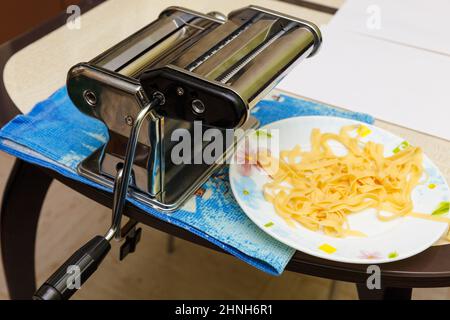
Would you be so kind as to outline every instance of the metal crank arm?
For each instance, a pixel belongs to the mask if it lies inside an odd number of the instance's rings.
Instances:
[[[127,146],[125,159],[122,167],[117,172],[114,187],[114,194],[112,212],[112,220],[111,227],[104,236],[96,236],[74,253],[36,292],[33,297],[34,300],[65,300],[70,298],[89,278],[97,269],[111,248],[110,241],[114,238],[121,241],[121,223],[123,211],[129,187],[136,149],[140,130],[145,119],[150,115],[153,108],[163,102],[164,98],[161,94],[156,93],[150,103],[140,111],[132,127],[131,132]]]

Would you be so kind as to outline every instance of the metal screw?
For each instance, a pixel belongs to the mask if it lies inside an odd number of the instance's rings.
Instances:
[[[159,103],[161,106],[165,104],[165,98],[164,94],[158,91],[155,91],[153,94],[153,98],[158,98],[160,102]]]
[[[183,96],[184,94],[184,89],[181,87],[177,87],[176,92],[178,96]]]
[[[83,92],[83,96],[86,102],[93,107],[97,104],[97,98],[95,94],[95,93],[90,90],[86,90]]]
[[[129,116],[128,115],[125,119],[126,124],[130,126],[132,126],[134,124],[134,120],[133,117]]]
[[[204,103],[200,100],[198,99],[196,99],[192,101],[192,108],[194,112],[194,113],[201,114],[205,112],[205,107]]]

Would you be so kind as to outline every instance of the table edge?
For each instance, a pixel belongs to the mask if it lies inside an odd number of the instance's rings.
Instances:
[[[63,25],[66,20],[66,12],[61,12],[60,14],[30,31],[0,45],[0,72],[2,76],[0,80],[0,105],[2,109],[0,116],[0,126],[2,126],[21,113],[10,97],[4,85],[3,72],[6,65],[10,58],[19,51]],[[297,251],[285,270],[356,283],[364,283],[368,276],[366,271],[367,265],[363,265],[340,263],[314,257],[301,252]],[[450,257],[450,245],[432,247],[420,254],[408,259],[388,264],[381,264],[382,276],[384,282],[390,286],[405,287],[439,287],[450,286],[450,264],[449,271],[441,272],[417,272],[405,270],[383,270],[383,266],[387,265],[391,266],[402,265],[406,260],[409,264],[411,259],[416,259],[423,256],[427,258],[439,251]],[[202,238],[193,234],[188,231],[158,219],[128,203],[124,213],[129,217],[147,225],[167,233],[168,229],[173,230],[170,234],[183,239],[214,250],[227,253],[219,247]],[[87,197],[108,207],[112,206],[112,198],[110,194],[67,178],[51,170],[42,168],[49,175]],[[285,0],[285,2],[330,14],[334,13],[339,9],[303,0]],[[83,0],[80,6],[84,13],[107,0]]]

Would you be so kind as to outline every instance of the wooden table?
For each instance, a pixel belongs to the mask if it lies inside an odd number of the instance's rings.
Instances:
[[[328,22],[343,0],[316,0],[309,2],[298,0],[288,0],[291,4],[268,0],[215,2],[198,0],[161,2],[146,0],[135,0],[131,2],[122,0],[83,0],[82,5],[82,29],[70,30],[64,25],[68,16],[64,13],[22,36],[0,46],[0,72],[4,75],[0,82],[0,125],[4,125],[16,115],[28,112],[36,101],[44,99],[63,84],[69,67],[78,62],[88,60],[154,19],[161,10],[170,5],[180,5],[204,12],[216,10],[226,12],[250,4],[265,6],[313,21],[320,26]],[[29,299],[36,289],[34,261],[36,231],[42,204],[50,184],[56,179],[93,200],[108,207],[112,206],[112,195],[66,178],[52,171],[37,167],[17,159],[5,189],[1,212],[0,226],[2,254],[6,278],[11,298],[16,299]],[[298,252],[294,255],[286,270],[332,279],[357,283],[359,296],[363,299],[411,299],[412,288],[425,287],[450,287],[450,245],[432,247],[420,254],[402,261],[381,265],[383,290],[367,290],[365,284],[368,275],[366,265],[347,264],[329,261]],[[404,137],[416,145],[421,145],[450,181],[450,142],[377,120],[377,125]],[[218,247],[180,228],[157,219],[131,205],[127,205],[124,213],[132,219],[177,237],[220,251]]]

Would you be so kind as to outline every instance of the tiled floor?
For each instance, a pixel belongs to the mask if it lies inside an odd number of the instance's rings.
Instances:
[[[167,235],[144,226],[142,240],[136,253],[130,256],[123,262],[118,261],[118,244],[114,242],[112,251],[98,271],[76,295],[75,299],[328,299],[331,295],[335,299],[356,299],[356,293],[353,284],[338,282],[332,295],[331,294],[332,283],[328,280],[286,272],[281,277],[273,277],[265,274],[232,257],[177,239],[175,243],[176,249],[172,255],[166,252]],[[44,206],[38,232],[37,255],[37,274],[39,284],[72,252],[94,235],[105,230],[109,225],[110,211],[58,183],[53,183]],[[442,289],[422,289],[414,291],[414,299],[446,299],[450,297],[448,288]],[[0,189],[2,190],[13,162],[13,158],[0,153]],[[8,297],[2,270],[0,264],[0,299],[7,299]]]

